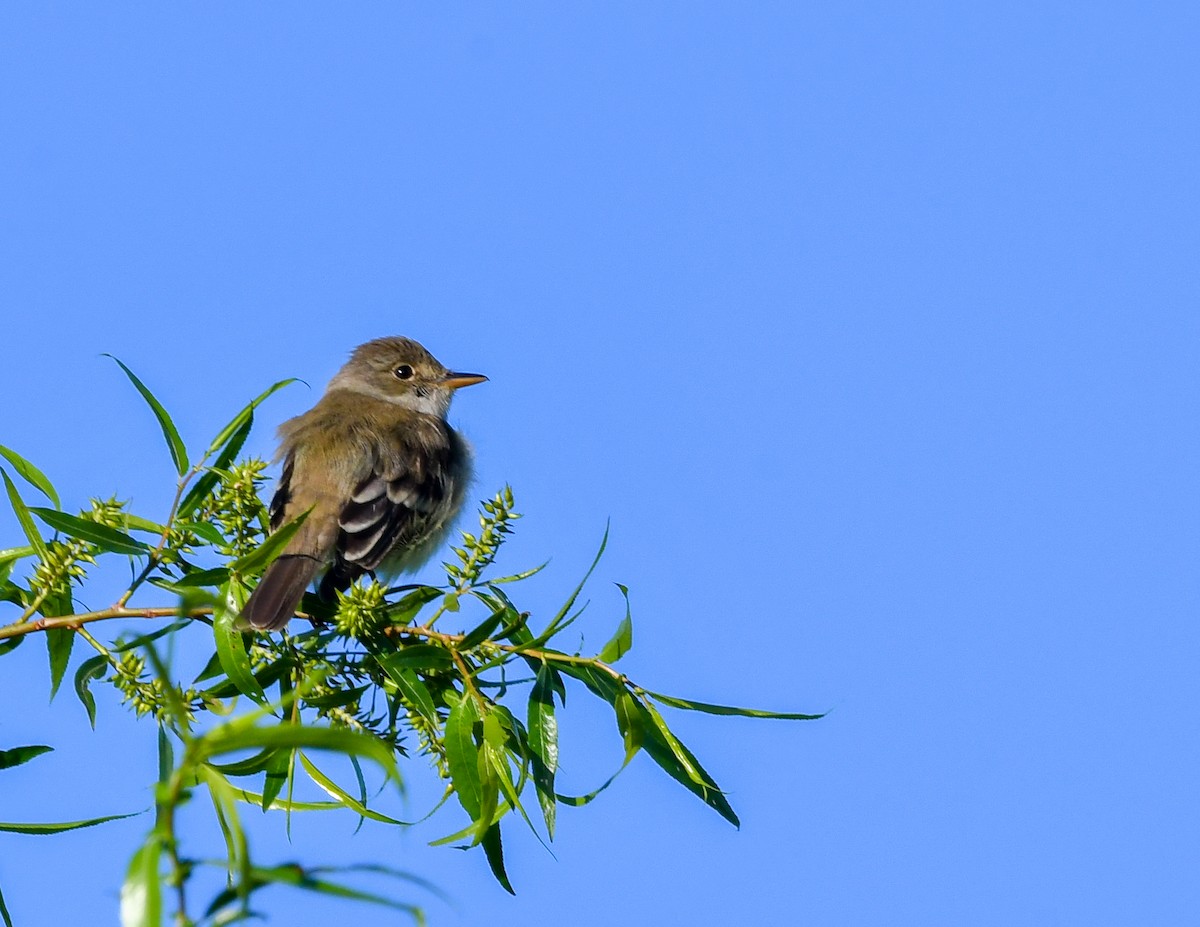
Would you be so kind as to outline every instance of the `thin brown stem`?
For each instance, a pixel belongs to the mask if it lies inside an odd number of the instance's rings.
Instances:
[[[203,463],[203,459],[179,480],[175,494],[165,523],[163,532],[156,547],[150,552],[146,565],[116,603],[117,607],[124,607],[135,592],[159,565],[158,559],[166,545],[169,539],[173,523],[183,496],[184,491],[189,482],[199,473]]]
[[[57,628],[77,628],[92,622],[124,618],[159,618],[182,617],[202,620],[213,613],[213,608],[195,608],[184,613],[177,607],[139,608],[114,606],[107,609],[61,617],[43,618],[34,621],[0,627],[0,640]],[[490,641],[491,646],[509,654],[521,654],[552,663],[592,667],[605,673],[624,686],[630,684],[627,676],[609,665],[595,658],[568,654],[557,651]],[[474,690],[473,675],[455,650],[467,635],[440,632],[426,626],[397,626],[389,629],[389,634],[415,637],[440,643],[452,651],[467,684]]]

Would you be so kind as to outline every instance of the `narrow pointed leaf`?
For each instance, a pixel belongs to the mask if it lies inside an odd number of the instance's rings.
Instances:
[[[538,669],[536,680],[529,697],[527,722],[528,726],[528,740],[532,755],[531,760],[534,784],[549,836],[553,839],[556,823],[555,780],[558,764],[558,732],[555,712],[552,668],[544,663]]]
[[[227,607],[222,609],[214,620],[213,629],[217,653],[222,669],[240,693],[261,704],[266,702],[265,692],[253,673],[246,648],[246,639],[242,633],[234,627],[237,614],[236,610]]]
[[[76,637],[75,631],[68,628],[50,628],[45,633],[49,657],[51,680],[50,700],[54,698],[65,674]],[[44,613],[52,610],[44,609]]]
[[[433,699],[426,685],[413,670],[399,666],[394,661],[395,655],[387,655],[377,660],[387,673],[389,678],[395,683],[407,702],[427,720],[436,725],[440,722]]]
[[[386,660],[386,669],[408,669],[428,671],[446,671],[453,668],[453,659],[449,651],[444,647],[431,644],[414,644],[401,647],[381,660],[381,664]]]
[[[2,918],[5,927],[13,927],[13,923],[11,917],[4,900],[3,893],[0,891],[0,918]]]
[[[638,702],[638,711],[642,716],[644,735],[642,747],[661,768],[736,827],[740,827],[740,821],[719,787],[695,757],[670,730],[657,711]]]
[[[299,757],[301,764],[312,780],[323,790],[342,804],[362,816],[383,823],[399,826],[409,826],[408,822],[401,821],[368,808],[364,802],[353,797],[317,768],[301,751]]]
[[[206,570],[197,570],[186,574],[172,583],[161,584],[165,587],[184,589],[205,588],[214,588],[222,585],[229,580],[229,570],[225,568],[214,568]]]
[[[465,693],[451,711],[445,725],[444,742],[450,774],[455,791],[464,809],[474,822],[479,820],[482,803],[482,785],[479,772],[478,751],[473,734],[473,726],[478,717],[478,709],[473,698]]]
[[[3,479],[9,500],[19,523],[27,539],[40,557],[45,558],[47,551],[46,542],[39,533],[31,516],[16,487],[5,469],[0,466],[0,475]]]
[[[111,652],[119,653],[143,647],[165,636],[191,626],[192,622],[186,619],[180,619],[154,631],[143,634],[110,647]]]
[[[242,576],[258,574],[264,570],[284,549],[302,525],[308,514],[304,512],[299,517],[284,525],[270,535],[252,552],[234,561],[229,566],[230,571]]]
[[[817,720],[823,718],[825,714],[807,714],[788,712],[779,712],[714,704],[676,697],[648,691],[645,693],[659,703],[682,709],[717,715],[786,720]]]
[[[593,561],[584,576],[549,624],[547,630],[541,635],[545,639],[552,634],[552,629],[557,628],[570,611],[578,597],[600,561],[606,548],[609,534],[609,527],[606,523],[606,528],[601,543]]]
[[[142,517],[126,512],[122,516],[126,529],[131,531],[134,530],[146,532],[157,535],[161,535],[166,531],[165,526],[151,521]]]
[[[126,878],[121,890],[120,909],[122,927],[161,927],[162,917],[161,883],[159,869],[163,839],[153,831],[144,843],[134,854],[127,871]]]
[[[110,354],[105,354],[119,365],[151,408],[162,430],[178,474],[181,478],[188,470],[188,457],[186,448],[173,422],[163,406],[144,384],[122,361]]]
[[[254,755],[245,759],[227,763],[208,763],[211,767],[223,776],[246,776],[255,775],[265,770],[273,760],[276,751],[272,749],[266,749]]]
[[[206,456],[216,453],[221,447],[231,440],[235,433],[246,427],[247,423],[252,421],[254,410],[264,401],[276,392],[292,383],[299,382],[296,378],[288,378],[275,383],[245,406],[217,435],[206,452]]]
[[[0,550],[0,566],[11,568],[11,564],[18,560],[28,557],[33,556],[36,552],[32,546],[24,546]]]
[[[53,503],[56,508],[61,508],[60,500],[53,486],[45,474],[29,461],[14,451],[0,444],[0,455],[7,459],[17,473],[32,485],[38,489]]]
[[[87,713],[91,727],[95,730],[96,712],[96,705],[94,696],[90,689],[90,684],[94,681],[102,678],[108,667],[108,661],[104,655],[97,655],[83,662],[77,670],[74,679],[74,688]]]
[[[468,650],[487,640],[490,634],[498,628],[505,617],[505,613],[501,611],[491,614],[472,630],[465,635],[458,647],[462,650]]]
[[[482,842],[487,860],[494,876],[502,887],[511,894],[516,895],[505,870],[499,822],[489,827],[484,835]]]
[[[25,764],[36,757],[53,751],[53,747],[45,745],[32,745],[13,748],[6,750],[0,750],[0,770],[14,767]]]
[[[555,796],[558,803],[574,807],[582,807],[588,805],[610,786],[627,767],[629,762],[624,762],[603,784],[596,789],[582,796],[572,796],[561,794]]]
[[[528,578],[540,572],[551,562],[548,560],[535,567],[525,571],[496,579],[492,579],[488,581],[489,585],[495,585],[506,584],[520,581]]]
[[[626,603],[626,612],[615,633],[600,652],[599,659],[604,663],[613,664],[632,648],[632,622],[627,587],[621,584],[616,584],[621,591]]]
[[[177,521],[175,526],[179,531],[191,533],[201,540],[205,541],[214,546],[221,546],[227,543],[226,538],[216,526],[208,522],[184,521]]]
[[[92,543],[106,551],[137,556],[148,553],[150,549],[147,545],[114,528],[56,510],[39,507],[30,507],[29,511],[44,521],[47,525],[72,537]]]
[[[261,727],[238,728],[234,721],[205,735],[197,744],[205,757],[216,756],[233,751],[266,747],[323,749],[341,753],[363,756],[377,762],[392,779],[399,781],[394,755],[389,747],[376,737],[348,730],[289,724]]]
[[[268,806],[267,810],[281,810],[289,813],[307,811],[333,811],[344,810],[344,805],[338,801],[304,802],[278,798]],[[231,790],[235,799],[261,808],[262,804],[262,794],[251,791],[235,788]]]
[[[42,835],[55,834],[94,826],[112,821],[134,816],[142,812],[136,812],[128,814],[114,815],[70,822],[52,823],[0,823],[0,832],[8,832],[29,835]]]
[[[422,585],[410,592],[394,603],[387,607],[386,612],[389,621],[395,625],[405,625],[410,624],[419,612],[428,604],[444,595],[444,591],[434,586]]]
[[[641,715],[638,711],[638,704],[636,698],[627,690],[623,690],[614,705],[618,727],[623,737],[625,748],[624,764],[628,764],[638,752],[644,739]]]
[[[187,519],[206,501],[220,481],[221,473],[229,468],[246,441],[253,425],[253,416],[245,420],[231,436],[211,465],[202,473],[181,501],[177,516],[182,519]]]
[[[264,812],[268,810],[278,797],[287,781],[288,771],[291,766],[291,750],[277,750],[272,752],[270,760],[264,768],[264,779],[262,799],[260,806]]]

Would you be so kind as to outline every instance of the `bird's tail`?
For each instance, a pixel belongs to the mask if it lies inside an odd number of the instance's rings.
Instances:
[[[241,613],[243,619],[256,629],[268,631],[280,629],[293,617],[307,588],[322,565],[321,561],[309,555],[301,554],[283,554],[272,563],[247,601]]]

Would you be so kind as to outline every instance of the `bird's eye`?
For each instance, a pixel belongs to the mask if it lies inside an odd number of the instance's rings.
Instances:
[[[403,364],[396,367],[393,372],[395,377],[398,379],[405,380],[412,378],[414,374],[414,370],[412,366],[405,364]]]

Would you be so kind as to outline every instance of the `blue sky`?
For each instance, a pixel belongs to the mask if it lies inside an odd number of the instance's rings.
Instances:
[[[11,4],[0,10],[0,300],[4,337],[0,437],[54,477],[69,507],[114,491],[151,516],[166,509],[172,472],[155,425],[103,351],[118,354],[160,394],[191,443],[199,446],[251,395],[286,375],[308,380],[265,405],[250,447],[267,456],[276,423],[307,408],[354,344],[386,333],[418,337],[446,363],[492,376],[457,399],[452,418],[477,446],[479,497],[511,481],[525,518],[504,562],[516,567],[554,558],[531,592],[543,609],[575,583],[610,517],[613,530],[583,634],[599,646],[621,613],[613,581],[631,586],[636,638],[626,671],[651,687],[695,698],[832,714],[806,725],[682,716],[679,731],[727,790],[744,823],[736,832],[642,758],[590,809],[563,812],[555,859],[513,827],[507,841],[516,899],[493,884],[481,856],[423,846],[459,826],[453,814],[407,834],[304,821],[293,850],[256,836],[262,854],[317,859],[313,846],[413,869],[444,886],[455,905],[430,904],[435,925],[534,921],[565,909],[572,924],[1180,924],[1200,919],[1198,814],[1198,335],[1200,15],[1189,5],[712,3],[433,5]],[[151,737],[102,698],[96,735],[68,692],[47,709],[44,653],[29,645],[0,662],[0,748],[50,739],[58,752],[4,775],[0,820],[82,816],[144,808],[155,771]],[[0,837],[0,881],[18,925],[108,921],[126,860],[147,823],[139,819],[55,838]],[[565,786],[581,793],[602,781],[621,759],[616,726],[577,695],[565,712]],[[337,907],[281,894],[266,905],[279,924],[339,916]],[[363,925],[392,922],[366,907],[342,914]]]

